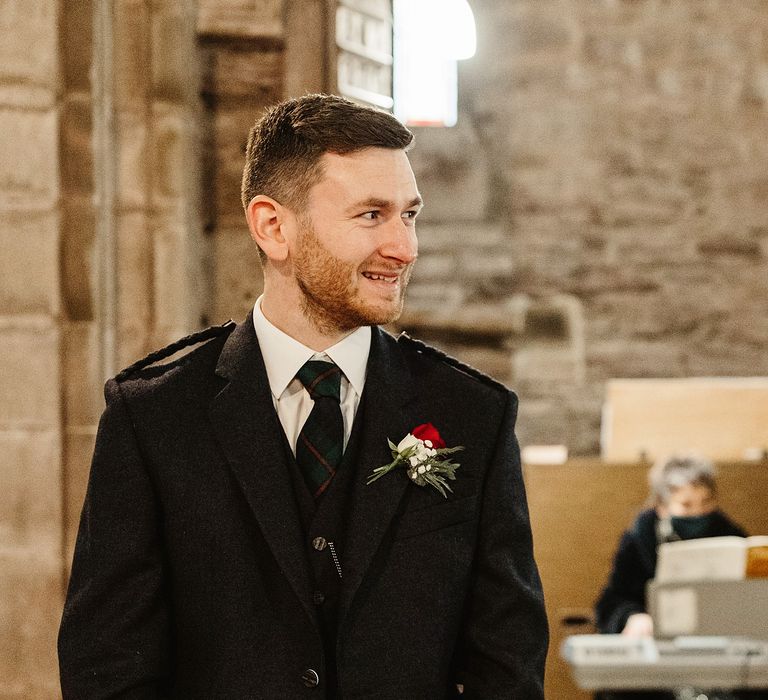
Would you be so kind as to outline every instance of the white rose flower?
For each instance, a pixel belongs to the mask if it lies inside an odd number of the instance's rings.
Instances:
[[[398,443],[397,447],[397,451],[401,453],[408,449],[413,447],[421,443],[419,439],[409,433]]]

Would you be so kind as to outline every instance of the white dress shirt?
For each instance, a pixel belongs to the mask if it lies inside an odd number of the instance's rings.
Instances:
[[[309,394],[295,375],[309,359],[334,362],[341,370],[340,404],[344,425],[344,448],[348,442],[364,385],[371,340],[371,328],[366,326],[359,328],[323,352],[316,352],[275,327],[262,313],[260,296],[254,305],[253,316],[254,327],[265,365],[274,405],[290,446],[294,453],[299,433],[314,404]]]

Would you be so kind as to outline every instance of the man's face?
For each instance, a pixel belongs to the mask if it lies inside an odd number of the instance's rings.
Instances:
[[[421,207],[421,200],[408,159],[404,151],[380,148],[369,148],[349,155],[325,154],[322,158],[323,178],[310,190],[306,212],[300,218],[300,228],[293,256],[293,272],[302,296],[305,314],[323,332],[348,331],[363,325],[385,324],[397,320],[402,310],[405,291],[417,253],[415,218]]]

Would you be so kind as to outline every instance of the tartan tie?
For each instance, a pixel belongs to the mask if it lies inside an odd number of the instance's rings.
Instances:
[[[342,459],[344,434],[342,416],[340,406],[340,392],[341,370],[333,363],[310,360],[303,365],[297,376],[314,401],[314,405],[298,437],[296,448],[296,459],[308,487],[314,498],[318,498],[328,487]]]

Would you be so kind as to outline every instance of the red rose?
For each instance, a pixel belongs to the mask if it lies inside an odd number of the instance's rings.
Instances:
[[[413,436],[423,441],[430,440],[433,448],[438,449],[445,448],[446,445],[435,426],[430,423],[425,423],[414,428],[411,432]]]

